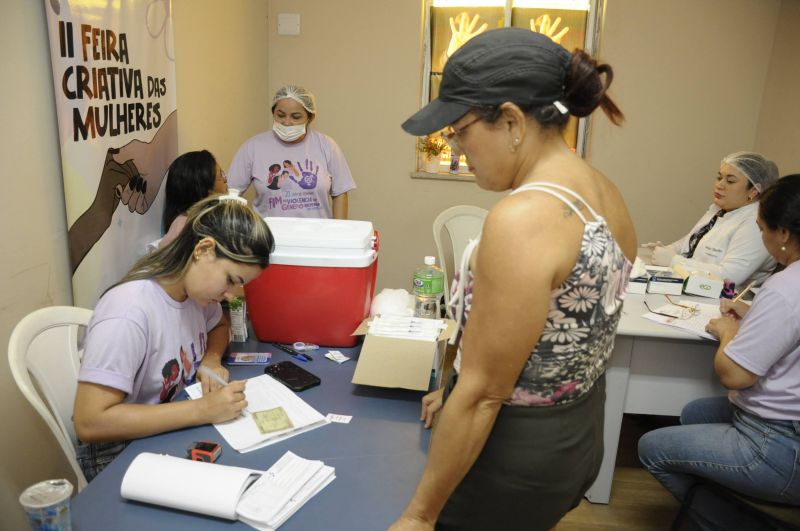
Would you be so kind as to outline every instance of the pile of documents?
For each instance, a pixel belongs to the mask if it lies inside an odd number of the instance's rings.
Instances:
[[[239,502],[236,509],[239,520],[257,529],[264,530],[276,529],[309,500],[335,479],[335,470],[321,461],[305,460],[291,452],[287,452],[244,493]]]
[[[267,374],[246,380],[245,394],[248,404],[247,410],[239,417],[227,422],[213,425],[231,446],[242,454],[289,438],[329,423],[328,419],[301,399],[292,391]],[[202,389],[199,382],[185,389],[190,398],[197,399],[202,397]]]
[[[124,475],[121,486],[122,498],[233,520],[238,520],[259,530],[268,531],[276,529],[315,495],[335,479],[335,470],[321,461],[307,460],[287,451],[276,463],[265,472],[250,469],[196,461],[165,455],[142,453],[135,458]]]

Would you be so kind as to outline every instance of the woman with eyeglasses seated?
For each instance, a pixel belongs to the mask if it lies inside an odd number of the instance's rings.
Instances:
[[[800,340],[800,188],[800,174],[785,176],[761,195],[757,221],[765,248],[785,269],[768,278],[750,306],[742,302],[722,300],[720,309],[723,316],[708,323],[706,330],[718,337],[720,342],[714,360],[714,369],[723,385],[730,390],[727,396],[700,399],[689,403],[681,413],[681,426],[663,428],[646,434],[639,440],[639,454],[642,464],[681,502],[698,478],[705,478],[741,493],[765,500],[787,504],[800,505]],[[701,527],[709,529],[746,529],[746,516],[716,500],[703,502],[699,500],[692,515]]]
[[[616,185],[571,150],[561,135],[571,116],[585,117],[599,107],[617,124],[623,116],[606,92],[613,75],[610,65],[599,64],[581,49],[571,53],[545,36],[519,27],[490,30],[469,40],[446,63],[438,97],[404,123],[402,128],[415,135],[431,134],[448,126],[448,136],[465,156],[480,188],[495,191],[511,191],[489,211],[478,242],[473,242],[464,253],[451,300],[453,312],[463,331],[453,374],[445,388],[423,397],[422,419],[428,427],[436,410],[441,410],[426,467],[415,494],[393,530],[444,529],[472,530],[507,529],[548,530],[579,502],[598,474],[603,452],[604,375],[613,347],[631,265],[636,253],[636,235],[626,207]]]
[[[228,177],[230,186],[244,191],[252,185],[256,194],[253,205],[262,216],[348,219],[348,192],[356,187],[344,154],[332,138],[309,127],[318,112],[314,95],[305,88],[293,85],[285,85],[276,92],[272,102],[273,130],[258,134],[245,142],[238,150],[229,169]]]
[[[687,269],[695,267],[714,273],[724,280],[731,280],[741,289],[754,281],[760,285],[773,270],[776,265],[762,243],[756,222],[757,212],[757,202],[761,192],[777,181],[779,175],[777,165],[756,152],[738,152],[726,156],[721,162],[714,186],[713,203],[688,234],[679,240],[668,245],[663,245],[659,242],[645,245],[653,248],[652,261],[655,265],[667,266],[681,264]]]
[[[212,194],[224,194],[228,192],[226,177],[213,155],[207,150],[188,152],[179,156],[173,161],[168,170],[165,187],[165,198],[162,217],[162,229],[165,233],[159,243],[159,248],[165,247],[174,240],[186,224],[187,217],[186,213],[192,205]]]
[[[73,419],[79,443],[76,449],[78,462],[89,481],[124,449],[130,440],[186,427],[227,421],[237,417],[246,406],[243,380],[222,387],[207,371],[227,381],[229,373],[220,362],[229,341],[229,328],[223,319],[220,301],[229,300],[243,285],[257,277],[268,264],[275,243],[266,223],[240,197],[214,196],[201,201],[190,208],[185,228],[172,243],[142,258],[123,279],[104,293],[97,304],[87,329],[78,380]],[[203,396],[200,400],[173,401],[186,385],[192,384],[196,377],[202,382]]]

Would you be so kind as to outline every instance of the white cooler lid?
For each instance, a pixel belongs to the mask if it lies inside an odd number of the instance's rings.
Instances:
[[[338,267],[363,267],[372,263],[378,253],[373,249],[374,232],[372,223],[367,221],[280,217],[264,217],[275,239],[276,247],[269,261],[276,264]]]

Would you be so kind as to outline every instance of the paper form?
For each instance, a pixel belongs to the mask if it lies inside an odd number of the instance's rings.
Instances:
[[[269,433],[262,433],[251,415],[244,415],[227,422],[213,425],[230,445],[239,452],[245,453],[286,439],[329,423],[326,418],[282,384],[267,374],[247,380],[245,390],[249,410],[253,413],[282,407],[292,424],[292,427]],[[187,393],[192,399],[202,398],[202,387],[197,383],[186,388]]]

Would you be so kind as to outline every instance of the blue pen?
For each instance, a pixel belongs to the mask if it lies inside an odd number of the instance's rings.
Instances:
[[[294,358],[304,362],[313,361],[313,359],[310,355],[303,353],[299,352],[290,346],[277,343],[273,343],[273,345],[282,350],[290,354]]]

